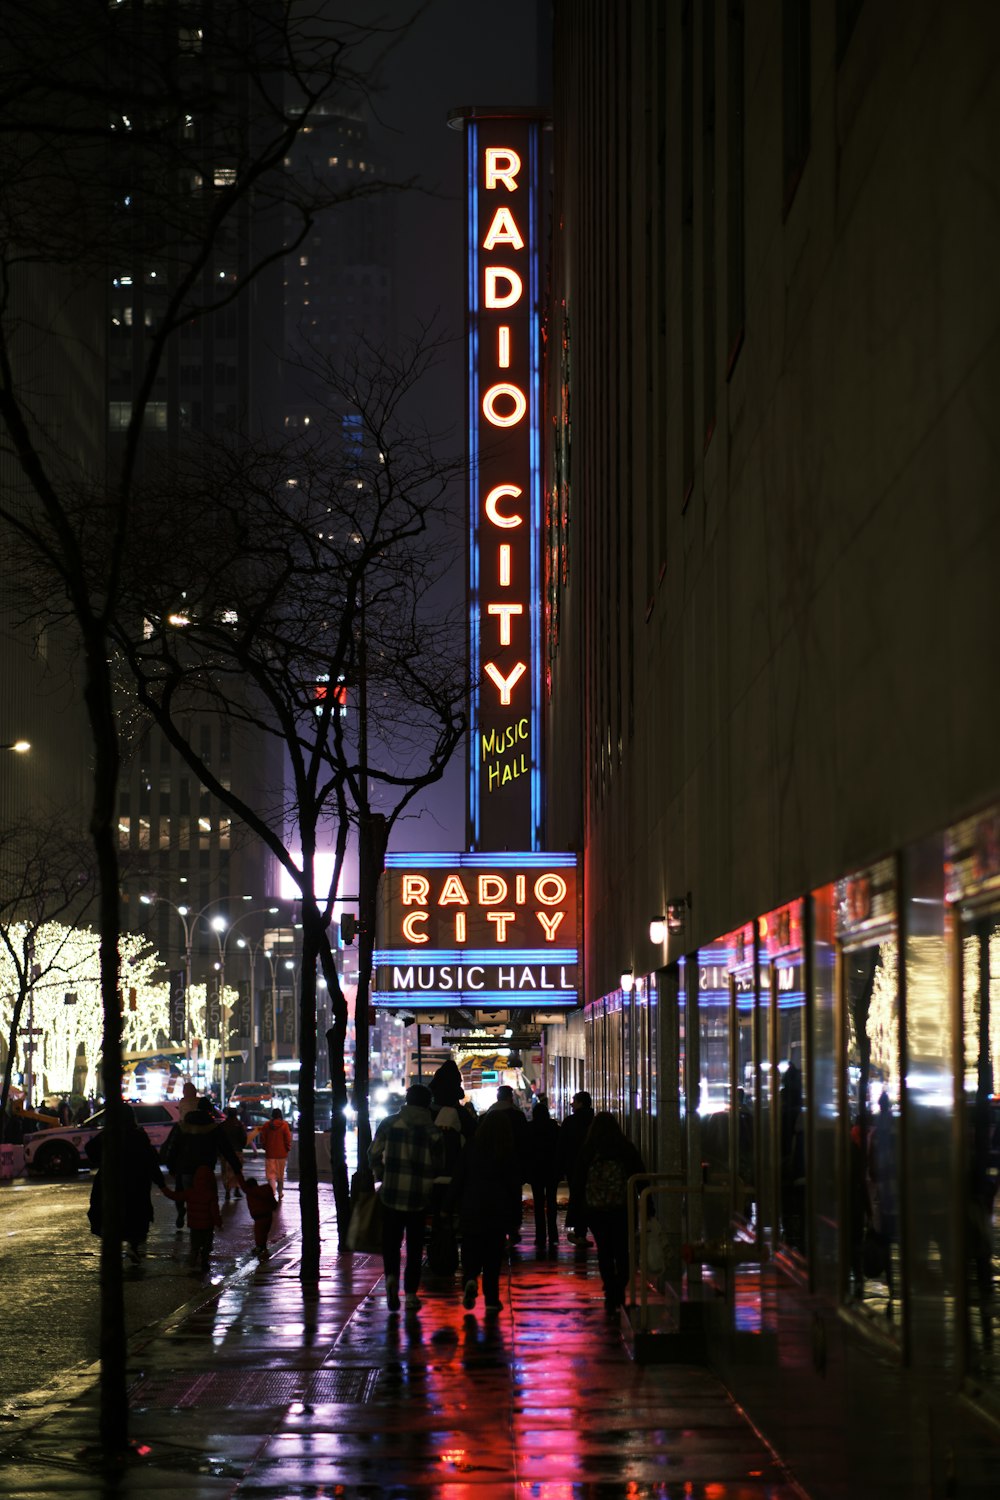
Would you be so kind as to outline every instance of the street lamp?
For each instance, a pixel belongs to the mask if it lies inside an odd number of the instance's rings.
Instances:
[[[156,893],[142,893],[139,898],[142,904],[152,906],[159,904],[167,905],[180,917],[184,932],[185,978],[185,1004],[184,1039],[188,1078],[193,1082],[193,1074],[196,1068],[196,1058],[193,1051],[191,1033],[191,1001],[194,933],[198,922],[211,907],[226,903],[216,899],[208,902],[196,912],[192,913],[189,905],[176,903]]]
[[[31,747],[30,743],[22,738],[16,741],[0,745],[0,750],[9,750],[19,754],[27,753]]]
[[[239,924],[250,917],[262,913],[277,914],[279,907],[248,909],[230,925],[220,914],[213,918],[210,925],[215,935],[219,953],[220,1047],[220,1099],[224,1107],[225,1101],[226,1047],[228,1037],[228,1008],[225,998],[225,978],[226,954],[228,943]],[[237,946],[246,946],[245,939],[237,938]]]

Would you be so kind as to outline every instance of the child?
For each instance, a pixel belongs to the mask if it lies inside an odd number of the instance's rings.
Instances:
[[[255,1178],[247,1177],[244,1184],[247,1206],[253,1221],[255,1252],[259,1260],[265,1260],[270,1258],[267,1242],[273,1215],[279,1206],[269,1183],[258,1183]]]
[[[209,1166],[203,1165],[196,1169],[190,1188],[176,1190],[173,1196],[186,1206],[188,1222],[190,1227],[190,1245],[189,1264],[193,1266],[200,1261],[201,1269],[207,1272],[213,1243],[214,1229],[222,1227],[215,1174]]]

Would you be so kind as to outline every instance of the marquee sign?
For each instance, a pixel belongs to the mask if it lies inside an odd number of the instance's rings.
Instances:
[[[376,980],[372,1003],[412,1010],[469,1005],[481,1009],[555,1009],[577,1005],[580,919],[577,855],[536,853],[387,854],[381,889],[382,905],[377,926],[384,946],[375,950]]]
[[[469,759],[468,842],[470,849],[540,849],[542,815],[541,752],[541,501],[538,165],[541,126],[537,119],[473,114],[465,118],[468,172],[468,398],[470,477],[469,504],[469,635],[473,694]]]

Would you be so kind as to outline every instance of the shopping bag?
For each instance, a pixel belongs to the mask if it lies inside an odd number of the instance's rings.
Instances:
[[[377,1189],[362,1189],[355,1196],[347,1233],[347,1250],[359,1252],[380,1253],[382,1248],[382,1202]]]

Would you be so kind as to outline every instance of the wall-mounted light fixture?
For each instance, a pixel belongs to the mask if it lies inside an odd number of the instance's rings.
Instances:
[[[665,942],[667,935],[667,918],[663,915],[658,915],[649,920],[649,941],[655,945],[661,945]]]
[[[620,976],[620,987],[624,993],[629,993],[633,990],[634,978],[633,971],[630,967],[629,969],[623,970]]]
[[[666,921],[669,932],[680,932],[685,928],[687,912],[691,910],[692,904],[691,891],[685,896],[668,900]]]

